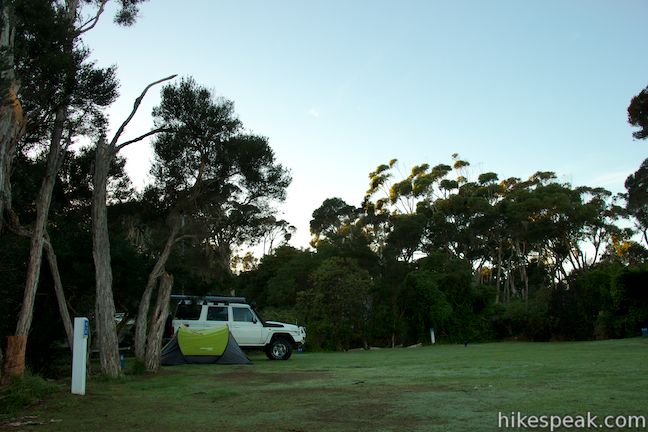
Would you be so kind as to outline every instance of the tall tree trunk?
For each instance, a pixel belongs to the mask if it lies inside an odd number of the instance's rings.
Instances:
[[[0,234],[2,231],[5,211],[11,204],[10,174],[17,141],[22,134],[24,123],[22,107],[17,97],[19,86],[15,75],[14,64],[14,46],[15,30],[12,3],[5,1],[1,12],[2,27],[0,33],[0,51],[2,55],[0,59],[5,68],[0,73],[0,82],[4,83],[4,87],[0,91],[1,98],[0,105]]]
[[[48,217],[53,189],[60,160],[61,146],[64,124],[67,114],[67,107],[62,107],[57,110],[54,124],[55,124],[51,140],[45,173],[36,203],[36,221],[32,233],[26,280],[21,309],[18,316],[18,321],[15,333],[15,337],[27,337],[31,326],[35,297],[39,280],[45,231]],[[16,375],[23,375],[25,368],[24,364],[26,341],[15,344],[15,350],[8,352],[5,367],[5,374]]]
[[[93,256],[95,265],[96,281],[95,320],[102,372],[108,376],[115,377],[120,374],[119,354],[115,318],[115,309],[112,288],[112,274],[106,203],[107,195],[107,182],[109,168],[114,156],[112,149],[103,138],[97,145],[95,159],[95,170],[93,178],[92,224],[93,250]]]
[[[512,262],[514,258],[513,255],[514,253],[512,249],[511,255],[508,259],[508,264],[507,269],[509,285],[510,292],[509,292],[507,301],[510,301],[510,299],[512,295],[516,295],[517,291],[517,289],[515,285],[515,279],[514,270]]]
[[[497,265],[496,288],[496,303],[500,303],[501,298],[500,295],[501,285],[502,263],[502,242],[500,238],[497,251]]]
[[[172,228],[163,250],[148,278],[147,284],[141,298],[138,308],[138,312],[136,320],[136,328],[134,344],[135,344],[135,355],[140,361],[145,361],[147,329],[148,321],[148,314],[152,293],[156,285],[157,281],[164,273],[164,269],[176,240],[180,227],[179,221],[174,220]]]
[[[25,367],[24,363],[27,338],[31,325],[35,296],[38,284],[42,257],[45,229],[47,223],[52,193],[61,157],[61,143],[68,113],[69,95],[66,96],[56,110],[45,175],[43,179],[36,203],[36,220],[32,235],[25,290],[14,339],[9,343],[5,367],[5,372],[11,375],[22,375]],[[24,126],[21,107],[16,95],[18,88],[13,67],[13,46],[14,32],[11,14],[11,2],[3,2],[3,26],[0,44],[4,48],[8,48],[9,57],[2,60],[9,60],[8,95],[12,103],[9,117],[13,119],[5,123],[5,104],[3,103],[0,132],[13,139],[5,142],[5,135],[0,138],[0,170],[1,174],[0,195],[5,196],[0,199],[0,220],[4,218],[4,213],[10,206],[7,201],[10,197],[10,189],[8,177],[16,142]],[[66,5],[68,18],[71,25],[76,21],[78,0],[68,0]],[[75,38],[71,38],[64,48],[63,54],[71,54],[74,48]],[[3,73],[2,79],[8,77]]]
[[[24,359],[26,348],[27,336],[15,336],[7,336],[7,347],[4,362],[4,370],[2,378],[2,384],[6,384],[10,382],[12,378],[24,374],[25,365],[24,364]]]
[[[160,278],[160,287],[158,293],[155,309],[152,318],[146,346],[145,364],[147,371],[154,372],[158,372],[160,365],[160,352],[164,328],[169,311],[169,304],[173,282],[173,278],[169,273],[164,273]]]
[[[44,245],[45,251],[54,283],[54,287],[57,299],[58,306],[65,330],[70,350],[73,350],[73,328],[67,305],[58,267],[57,259],[50,241],[48,239]]]
[[[134,139],[118,144],[119,139],[139,108],[144,97],[150,88],[176,76],[172,75],[147,85],[135,102],[129,115],[118,129],[109,144],[103,137],[97,144],[95,158],[95,172],[93,178],[92,225],[93,237],[93,256],[95,264],[96,278],[96,293],[95,316],[102,372],[110,376],[118,376],[120,372],[118,342],[115,321],[115,310],[112,286],[112,275],[109,238],[107,218],[107,183],[109,169],[117,153],[126,146],[139,141],[161,131],[161,129],[155,129]]]
[[[527,261],[526,246],[525,242],[522,242],[522,247],[520,246],[520,242],[516,240],[515,247],[517,251],[519,268],[521,280],[524,284],[522,288],[522,296],[526,305],[528,302],[528,294],[529,286],[528,282],[527,265]]]

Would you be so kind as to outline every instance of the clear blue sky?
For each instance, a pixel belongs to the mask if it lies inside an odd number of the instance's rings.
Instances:
[[[137,94],[149,82],[173,73],[192,77],[233,102],[246,128],[268,137],[279,161],[292,170],[293,180],[286,203],[280,207],[284,217],[299,229],[293,244],[306,247],[309,239],[308,225],[313,211],[328,197],[338,196],[358,206],[368,186],[367,174],[380,164],[397,157],[404,172],[417,163],[449,163],[452,152],[471,162],[473,177],[484,171],[525,178],[539,170],[555,171],[560,179],[576,185],[603,186],[615,192],[622,192],[624,179],[648,156],[648,142],[633,141],[626,111],[630,99],[648,84],[648,1],[401,1],[191,1],[153,0],[142,6],[140,19],[133,28],[119,28],[107,17],[84,38],[101,65],[117,64],[122,96],[110,111],[114,123],[122,121]],[[126,151],[129,173],[138,185],[145,184],[151,153],[148,143],[139,143]],[[133,136],[146,131],[151,123],[150,109],[159,99],[158,89],[149,95],[129,133]]]

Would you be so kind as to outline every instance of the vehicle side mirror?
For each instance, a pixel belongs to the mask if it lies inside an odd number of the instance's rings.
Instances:
[[[255,325],[258,321],[256,317],[253,317],[252,320],[252,321]]]

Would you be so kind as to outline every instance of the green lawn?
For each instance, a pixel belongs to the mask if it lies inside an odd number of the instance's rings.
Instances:
[[[582,415],[589,411],[596,415],[648,415],[648,338],[571,343],[503,343],[460,345],[442,345],[411,349],[387,349],[361,352],[296,354],[288,361],[274,362],[253,355],[254,366],[189,365],[163,368],[159,375],[128,376],[116,381],[96,380],[88,384],[87,395],[83,397],[63,393],[23,412],[21,416],[38,416],[38,420],[51,423],[33,427],[39,431],[247,431],[393,431],[498,430],[498,412],[519,411],[526,415]]]

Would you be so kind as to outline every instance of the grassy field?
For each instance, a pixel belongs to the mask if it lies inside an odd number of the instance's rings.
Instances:
[[[11,427],[14,430],[63,431],[315,431],[431,431],[498,430],[498,413],[521,412],[526,415],[581,415],[590,412],[596,415],[648,415],[648,338],[623,340],[570,343],[503,343],[463,345],[442,345],[411,349],[387,349],[361,352],[296,354],[287,362],[271,362],[260,356],[253,356],[254,366],[189,365],[163,368],[160,374],[129,376],[113,381],[94,380],[88,384],[86,397],[73,396],[64,392],[20,413],[46,423],[36,427]]]

